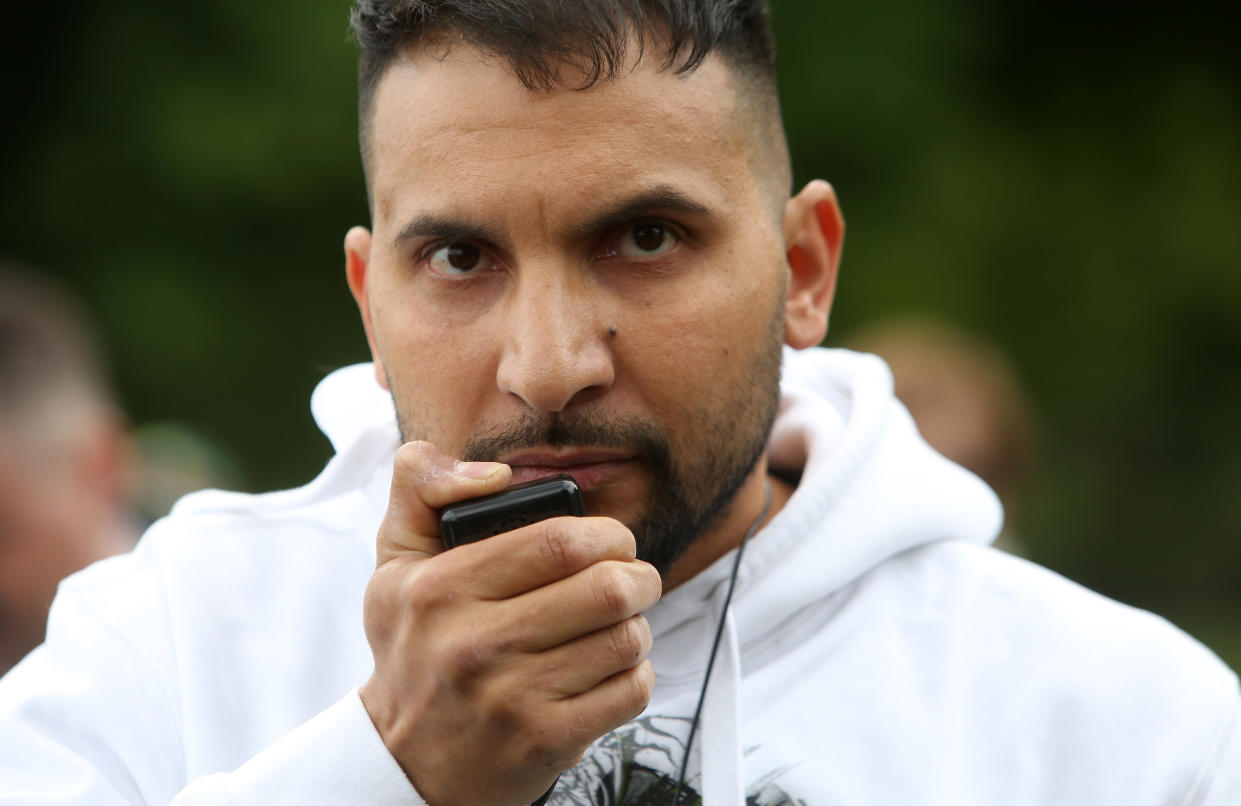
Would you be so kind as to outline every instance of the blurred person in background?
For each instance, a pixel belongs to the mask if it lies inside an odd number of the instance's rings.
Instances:
[[[48,609],[61,579],[98,559],[131,549],[139,528],[130,510],[131,454],[125,421],[110,395],[95,340],[83,314],[69,295],[48,280],[9,264],[0,264],[0,674],[7,670],[43,640]]]
[[[1037,437],[1034,412],[1013,364],[1001,350],[940,318],[912,315],[879,320],[850,335],[842,346],[882,357],[892,371],[895,396],[907,407],[925,441],[940,454],[980,476],[997,494],[1005,507],[1005,524],[994,545],[1018,553],[1024,552],[1020,523],[1022,493],[1029,482],[1037,456]]]

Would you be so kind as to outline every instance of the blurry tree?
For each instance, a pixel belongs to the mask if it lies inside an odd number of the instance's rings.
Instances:
[[[346,4],[223,1],[186,3],[102,1],[19,5],[15,36],[4,56],[6,139],[0,159],[6,184],[0,202],[0,251],[62,271],[94,307],[109,337],[127,407],[136,421],[186,419],[242,457],[251,487],[288,486],[309,478],[330,452],[308,416],[307,396],[324,370],[366,358],[365,344],[343,281],[341,244],[346,225],[367,219],[355,143],[354,52],[347,40]]]
[[[953,2],[929,5],[903,1],[878,4],[778,5],[783,94],[798,180],[827,175],[839,189],[850,227],[831,341],[878,317],[911,312],[938,313],[988,335],[1016,357],[1044,419],[1043,469],[1020,528],[1036,558],[1114,596],[1172,614],[1241,664],[1241,498],[1232,492],[1241,477],[1241,177],[1241,59],[1234,44],[1235,23],[1215,4],[1191,2],[1157,8],[1115,3]]]
[[[1020,527],[1035,558],[1111,595],[1168,612],[1241,664],[1241,496],[1232,494],[1241,474],[1241,56],[1225,6],[1196,0],[1156,7],[1102,1],[967,0],[810,3],[775,0],[783,99],[799,182],[821,174],[835,183],[851,225],[830,343],[878,317],[907,313],[939,314],[995,341],[1016,359],[1042,417],[1043,461]],[[367,357],[343,280],[339,245],[347,226],[367,219],[354,131],[354,50],[347,38],[346,2],[67,0],[53,5],[21,4],[11,11],[2,83],[6,121],[0,153],[0,252],[61,271],[92,305],[111,340],[126,404],[136,420],[181,419],[227,444],[242,458],[254,489],[300,484],[330,452],[306,412],[308,392],[325,369]]]

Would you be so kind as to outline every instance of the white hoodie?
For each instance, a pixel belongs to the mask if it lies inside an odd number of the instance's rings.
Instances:
[[[929,450],[894,397],[887,369],[874,357],[819,349],[785,355],[782,405],[769,448],[772,468],[800,479],[792,500],[747,546],[691,757],[686,786],[709,806],[979,804],[1070,806],[1236,806],[1241,803],[1241,722],[1237,678],[1211,653],[1157,617],[1111,602],[1039,567],[989,548],[1002,518],[996,498],[978,479]],[[213,492],[191,495],[151,529],[132,554],[99,563],[63,584],[50,618],[47,642],[0,682],[0,804],[420,804],[420,799],[380,740],[356,695],[373,662],[361,628],[362,594],[374,565],[374,538],[384,508],[398,436],[389,399],[361,365],[333,373],[316,390],[311,409],[338,452],[317,480],[297,490],[258,496]],[[732,553],[663,598],[650,613],[657,687],[646,715],[596,743],[583,762],[562,776],[551,804],[669,804],[732,564]]]

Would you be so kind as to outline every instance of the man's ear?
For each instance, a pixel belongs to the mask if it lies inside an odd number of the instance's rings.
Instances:
[[[365,227],[355,226],[348,231],[344,242],[346,277],[349,288],[359,309],[375,369],[375,377],[381,387],[388,389],[387,376],[377,344],[372,320],[367,281],[370,258],[372,235]]]
[[[789,274],[786,301],[786,343],[797,349],[818,345],[826,337],[829,315],[833,300],[845,231],[844,222],[833,188],[826,181],[814,180],[786,203],[783,224]]]

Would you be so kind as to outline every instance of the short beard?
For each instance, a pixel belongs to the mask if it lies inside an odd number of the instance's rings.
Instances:
[[[702,476],[700,472],[678,472],[673,463],[669,441],[658,429],[643,421],[576,417],[569,419],[554,415],[532,416],[516,426],[471,439],[463,452],[463,459],[470,461],[489,461],[518,450],[548,446],[567,446],[601,448],[619,448],[632,452],[648,467],[651,483],[649,498],[637,522],[627,524],[635,535],[638,557],[654,565],[662,574],[720,517],[761,454],[764,444],[748,446],[743,454],[733,457],[726,467],[715,462],[724,457],[714,456],[695,465],[725,469],[723,476]]]
[[[584,409],[570,415],[532,412],[519,422],[472,436],[460,457],[467,461],[495,461],[507,454],[542,447],[620,448],[633,453],[650,468],[651,490],[647,505],[634,523],[626,523],[636,537],[638,557],[654,565],[662,576],[687,549],[725,517],[736,495],[755,468],[766,447],[778,407],[783,319],[783,308],[779,308],[766,341],[753,355],[751,371],[743,377],[744,388],[712,409],[698,411],[692,421],[705,424],[694,445],[673,446],[668,436],[651,423],[640,419],[606,417]],[[404,442],[416,438],[398,407],[398,420]]]

